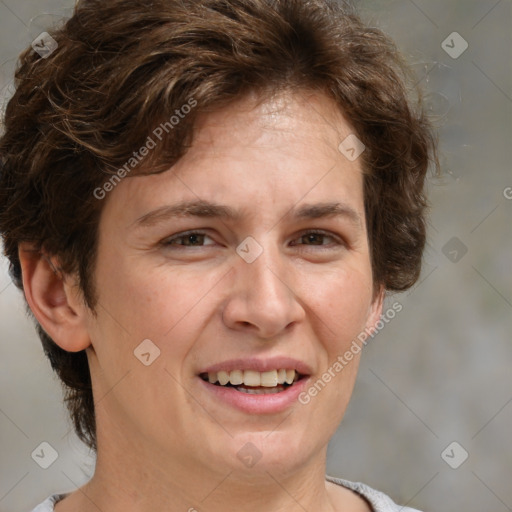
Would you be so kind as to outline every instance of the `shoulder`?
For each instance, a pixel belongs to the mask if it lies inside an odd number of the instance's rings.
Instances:
[[[374,512],[421,512],[417,510],[407,507],[403,507],[396,504],[390,497],[383,493],[372,488],[365,484],[358,482],[352,482],[342,479],[326,475],[326,480],[349,489],[357,493],[365,498],[373,508]]]
[[[376,512],[421,512],[408,507],[402,507],[398,505],[388,496],[383,493],[372,488],[365,484],[358,482],[353,482],[338,478],[333,477],[326,475],[326,480],[333,483],[354,491],[365,498]],[[31,512],[54,512],[54,507],[56,503],[64,498],[68,494],[54,494],[35,507]]]
[[[55,494],[50,496],[44,501],[35,507],[31,512],[54,512],[54,507],[56,503],[64,498],[67,494],[62,493],[60,494]]]

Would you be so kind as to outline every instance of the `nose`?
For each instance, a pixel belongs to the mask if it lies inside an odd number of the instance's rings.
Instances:
[[[255,335],[263,339],[273,338],[284,332],[294,324],[304,319],[305,312],[295,291],[300,289],[300,283],[297,279],[297,269],[293,269],[284,259],[277,249],[271,250],[266,248],[255,261],[249,263],[238,257],[232,274],[233,284],[223,311],[223,319],[226,326],[235,330],[251,331]]]

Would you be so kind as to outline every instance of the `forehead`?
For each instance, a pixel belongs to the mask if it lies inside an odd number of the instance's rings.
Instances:
[[[284,153],[296,154],[298,147],[307,143],[308,151],[313,150],[322,154],[323,158],[329,157],[334,162],[339,156],[338,146],[340,141],[354,131],[333,100],[318,92],[301,91],[278,93],[270,97],[263,97],[252,94],[221,110],[198,117],[193,144],[195,150],[194,156],[200,155],[202,151],[229,151],[232,155],[234,150],[254,148],[261,150],[274,148],[282,142],[279,149]]]
[[[225,108],[199,116],[191,146],[182,158],[169,170],[160,174],[136,176],[122,181],[112,193],[107,209],[114,208],[124,218],[134,220],[143,216],[151,209],[167,207],[170,203],[203,200],[220,204],[228,202],[232,207],[249,214],[258,208],[275,209],[278,213],[301,201],[311,204],[318,202],[333,203],[340,201],[356,211],[363,209],[361,169],[359,161],[349,161],[339,150],[339,143],[354,132],[335,103],[320,93],[303,92],[299,93],[285,93],[265,99],[249,96]]]

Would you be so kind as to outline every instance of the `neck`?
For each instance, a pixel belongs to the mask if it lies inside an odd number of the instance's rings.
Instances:
[[[103,443],[98,437],[98,455],[94,477],[75,496],[83,503],[73,502],[73,511],[91,510],[91,502],[100,510],[112,512],[146,512],[150,510],[159,510],[167,512],[197,512],[204,509],[210,512],[224,512],[228,510],[242,510],[246,512],[302,512],[306,510],[315,510],[319,512],[334,512],[335,508],[325,482],[325,450],[317,457],[301,468],[283,475],[283,468],[262,467],[258,468],[258,464],[242,472],[239,467],[214,469],[209,465],[178,456],[163,456],[142,443],[127,443],[125,438],[115,443]]]

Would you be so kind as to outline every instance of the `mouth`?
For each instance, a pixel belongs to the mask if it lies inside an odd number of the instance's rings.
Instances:
[[[251,370],[214,371],[200,373],[199,377],[203,380],[215,386],[223,388],[230,388],[241,393],[256,395],[264,395],[281,393],[294,386],[301,380],[305,379],[307,376],[300,373],[294,369],[281,368],[262,372]]]

